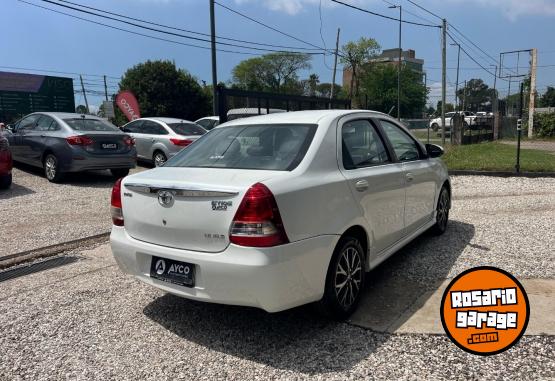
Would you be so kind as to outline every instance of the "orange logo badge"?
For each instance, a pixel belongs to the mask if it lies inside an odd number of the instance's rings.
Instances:
[[[449,338],[459,347],[467,352],[479,355],[491,355],[503,352],[518,342],[524,333],[528,324],[530,312],[528,297],[524,289],[515,277],[503,270],[493,267],[478,267],[463,272],[450,282],[443,295],[440,310],[441,318],[444,329]]]

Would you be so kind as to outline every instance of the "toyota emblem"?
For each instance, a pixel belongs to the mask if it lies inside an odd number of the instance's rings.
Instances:
[[[170,207],[173,205],[174,199],[174,195],[172,192],[165,190],[160,190],[158,193],[158,201],[160,205],[166,207]]]

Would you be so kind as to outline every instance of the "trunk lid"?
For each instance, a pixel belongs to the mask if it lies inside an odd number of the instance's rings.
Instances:
[[[94,154],[102,155],[121,154],[129,152],[131,150],[131,146],[125,144],[124,139],[127,135],[115,132],[89,132],[82,135],[86,136],[93,140],[93,145],[85,146],[84,149],[88,152]]]
[[[122,199],[125,228],[131,237],[145,242],[174,248],[205,252],[222,252],[229,244],[229,230],[234,216],[247,190],[256,183],[286,173],[273,171],[206,168],[161,167],[126,177],[122,184]]]

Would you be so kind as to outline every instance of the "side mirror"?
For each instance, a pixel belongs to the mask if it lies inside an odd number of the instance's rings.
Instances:
[[[433,144],[427,144],[425,145],[426,149],[427,153],[428,153],[429,157],[434,158],[440,157],[444,154],[444,150],[441,146]]]

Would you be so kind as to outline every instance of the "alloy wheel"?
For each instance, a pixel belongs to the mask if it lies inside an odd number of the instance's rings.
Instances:
[[[50,155],[46,158],[45,163],[45,172],[48,180],[52,180],[56,177],[57,169],[57,163],[55,158],[51,155]]]
[[[355,248],[349,245],[341,254],[341,256],[337,264],[335,275],[335,289],[337,300],[343,309],[346,310],[356,301],[361,288],[362,278],[362,264],[360,252]]]
[[[154,165],[157,167],[162,166],[166,161],[166,157],[161,153],[156,153],[154,157]]]
[[[439,227],[443,229],[446,227],[448,219],[449,207],[449,198],[447,190],[443,190],[440,195],[440,198],[438,203],[437,212],[437,223]]]

